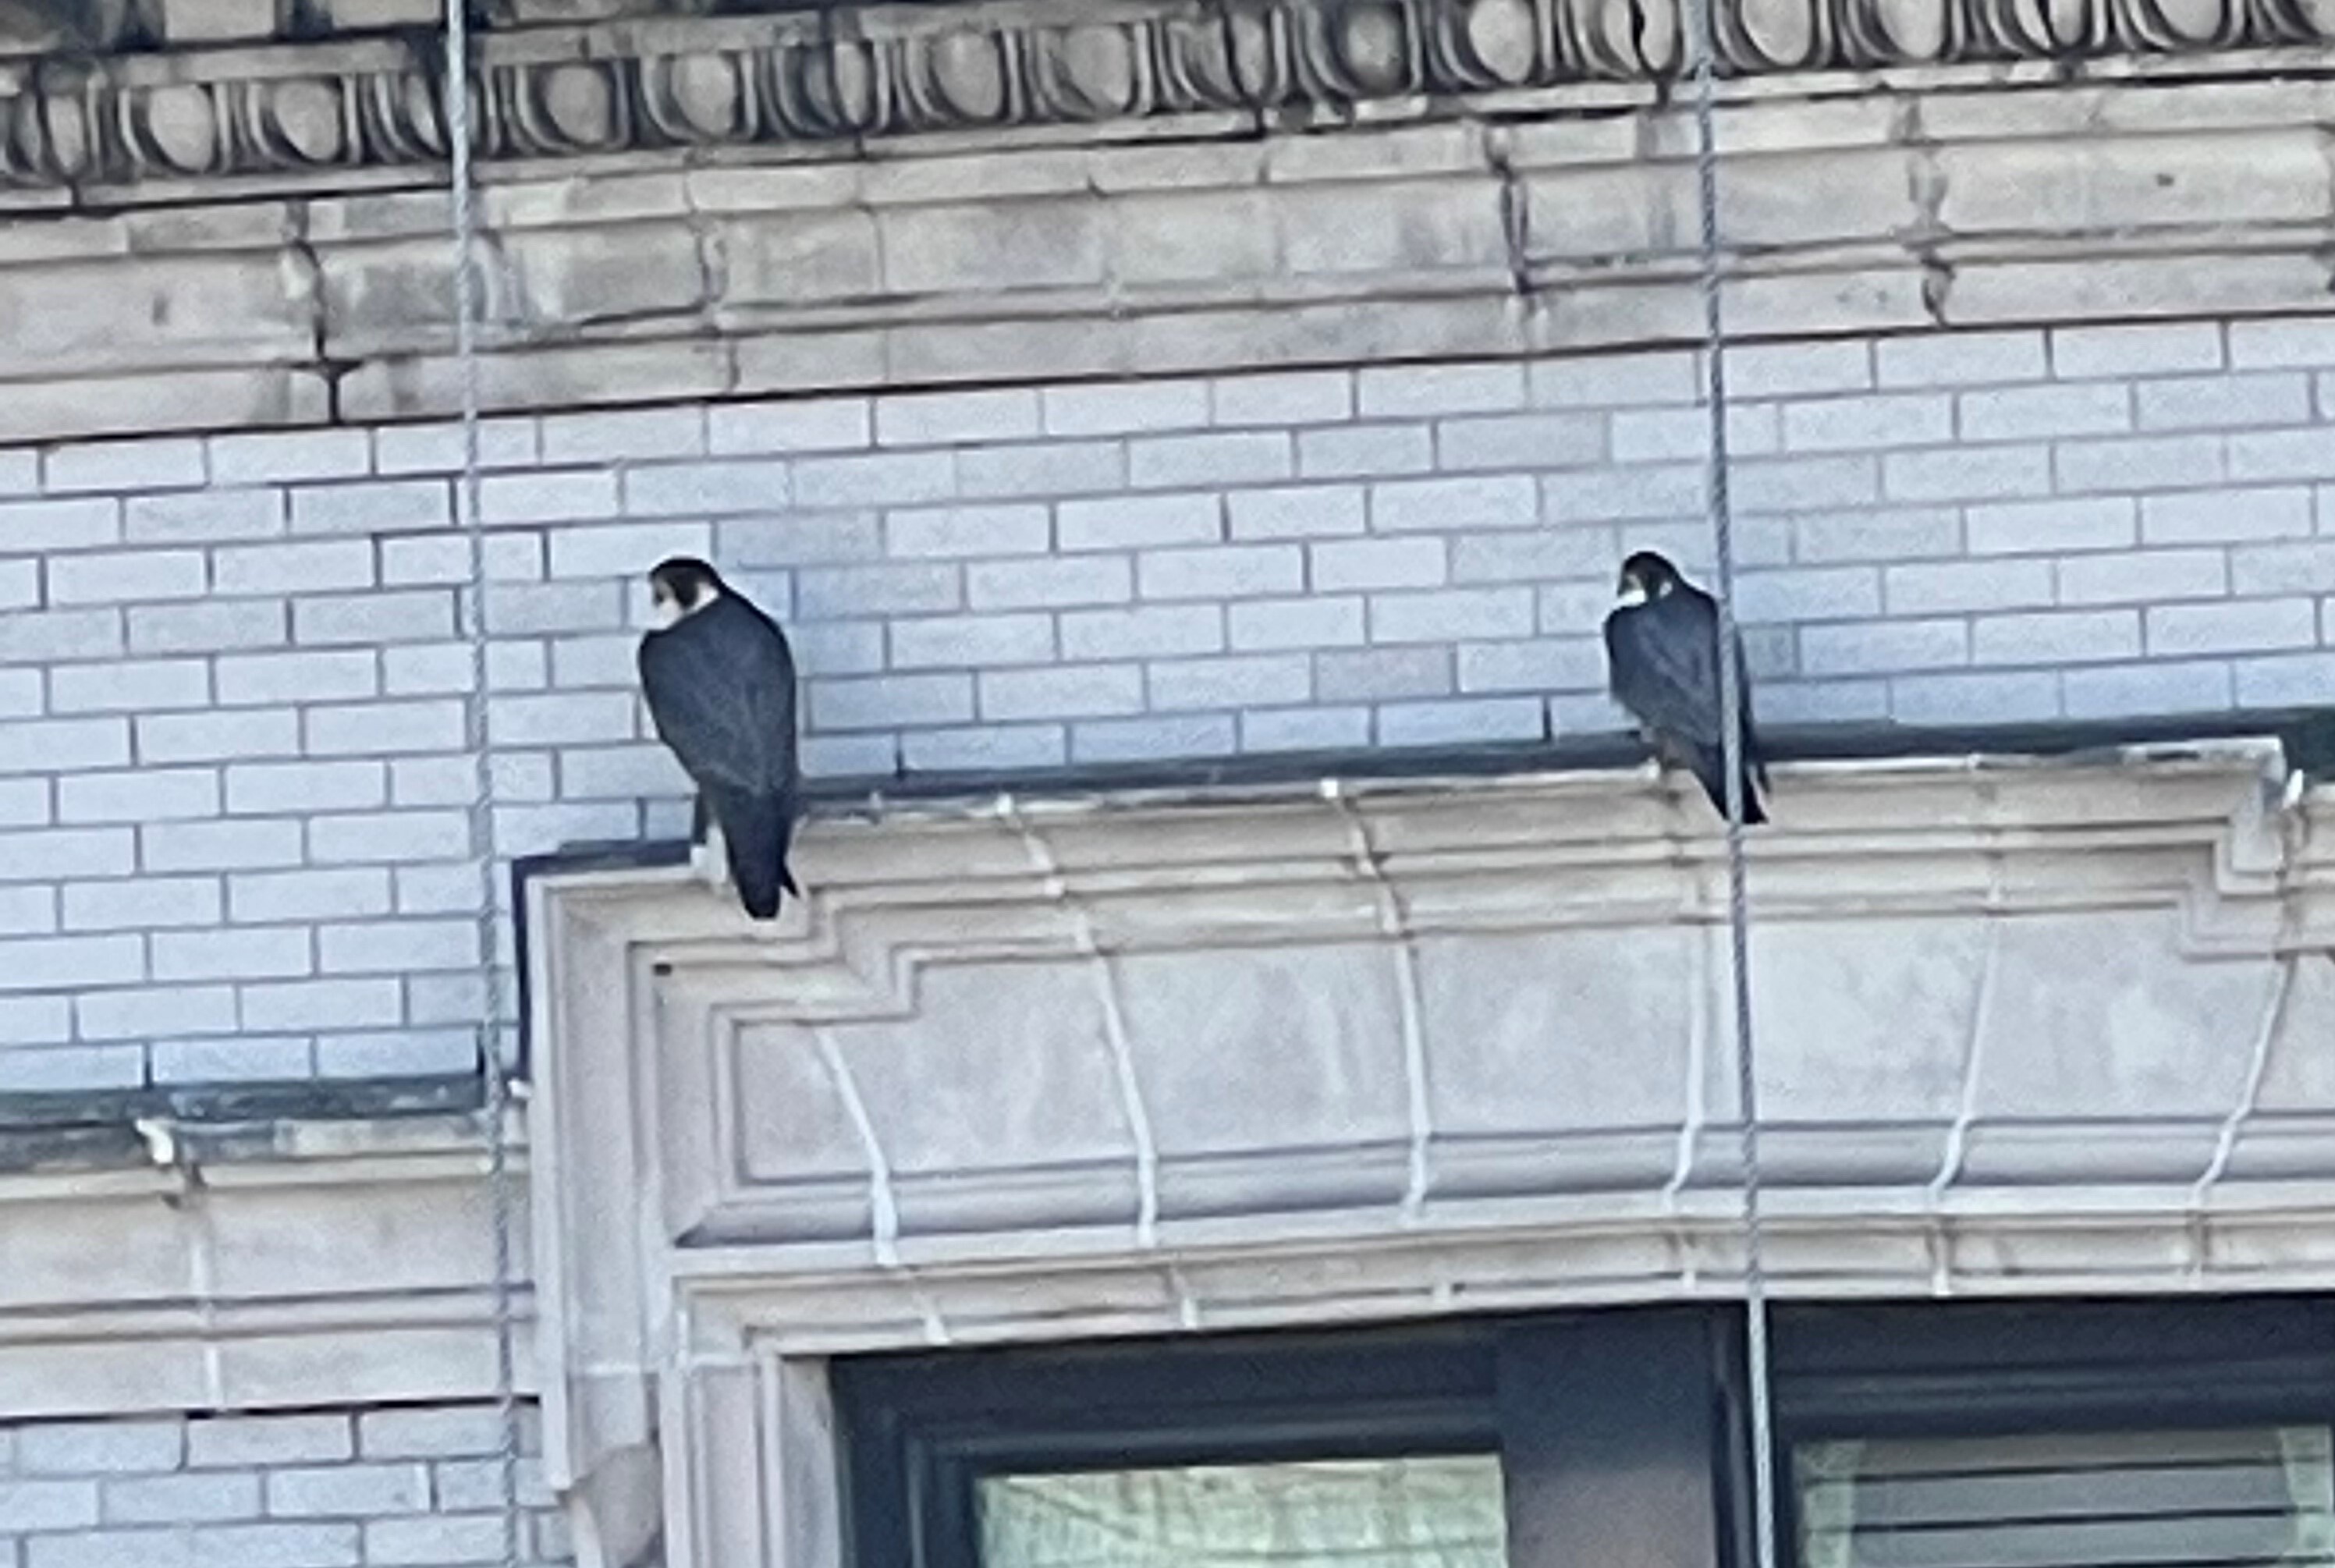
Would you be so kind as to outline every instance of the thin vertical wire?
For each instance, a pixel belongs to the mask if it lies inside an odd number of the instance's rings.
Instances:
[[[1755,1560],[1759,1568],[1776,1568],[1776,1486],[1760,1190],[1759,1127],[1749,948],[1749,913],[1744,846],[1743,682],[1734,612],[1734,565],[1714,115],[1716,52],[1711,0],[1685,0],[1697,134],[1696,171],[1700,227],[1699,282],[1704,329],[1709,434],[1708,490],[1715,547],[1732,993],[1741,1136],[1746,1241],[1747,1374],[1753,1490]]]
[[[524,1555],[517,1472],[521,1441],[517,1401],[513,1291],[515,1208],[509,1143],[509,1089],[502,1055],[494,886],[493,773],[490,751],[486,548],[480,513],[480,392],[475,338],[478,310],[468,0],[446,0],[444,98],[453,240],[454,332],[460,402],[460,468],[458,507],[468,546],[468,635],[471,696],[466,710],[466,739],[475,769],[469,818],[470,847],[480,866],[479,952],[482,989],[478,1050],[484,1090],[491,1210],[498,1487],[503,1568],[518,1568]]]

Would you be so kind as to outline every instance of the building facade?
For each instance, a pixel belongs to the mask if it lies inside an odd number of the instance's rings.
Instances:
[[[442,15],[411,0],[23,0],[0,23],[0,1568],[411,1568],[511,1561],[605,1568],[1594,1563],[1748,1568],[1746,1239],[1723,847],[1701,799],[1637,766],[1598,640],[1622,556],[1652,547],[1710,578],[1694,168],[1672,6],[1567,0],[1040,0],[798,10],[510,0],[475,16],[477,352],[460,354]],[[1778,789],[1749,866],[1784,1560],[1802,1568],[2335,1560],[2335,868],[2319,710],[2335,692],[2335,171],[2323,16],[2304,3],[1729,5],[1718,116],[1739,597]],[[758,929],[683,862],[690,801],[635,696],[648,566],[702,554],[784,623],[803,670],[804,901]],[[516,1553],[501,1490],[503,1384],[520,1406]],[[497,1138],[480,1037],[516,1081]]]

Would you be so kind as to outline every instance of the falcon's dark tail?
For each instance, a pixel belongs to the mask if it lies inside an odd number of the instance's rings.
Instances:
[[[1698,748],[1693,770],[1723,825],[1727,813],[1723,750],[1717,748]],[[1742,771],[1743,821],[1747,827],[1762,825],[1768,821],[1757,784],[1764,782],[1765,769],[1759,762],[1747,758]]]
[[[800,891],[787,864],[793,824],[793,801],[790,794],[753,794],[726,791],[717,806],[726,839],[729,868],[746,913],[756,920],[772,920],[780,909],[781,889],[800,898]]]

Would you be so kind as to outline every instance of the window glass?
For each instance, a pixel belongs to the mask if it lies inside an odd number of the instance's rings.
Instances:
[[[1506,1568],[1505,1524],[1500,1463],[1487,1455],[1201,1466],[987,1477],[978,1486],[983,1568]]]
[[[2324,1426],[2208,1431],[1830,1441],[1802,1444],[1794,1453],[1801,1568],[2268,1568],[2272,1564],[2335,1565],[2335,1446]]]

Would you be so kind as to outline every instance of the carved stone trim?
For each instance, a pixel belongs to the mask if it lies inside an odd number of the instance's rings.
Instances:
[[[1019,5],[865,6],[760,16],[624,22],[487,35],[476,72],[478,149],[492,162],[753,149],[847,153],[871,140],[943,133],[1086,128],[1201,115],[1301,127],[1577,84],[1662,85],[1681,69],[1676,0],[1032,0]],[[0,73],[0,191],[61,192],[163,181],[244,182],[394,170],[435,176],[447,155],[442,94],[430,52],[382,38],[307,45],[23,61]],[[2327,21],[2317,0],[2148,1],[1737,0],[1720,11],[1720,48],[1729,75],[1752,77],[1962,65],[1988,68],[2319,44]]]

